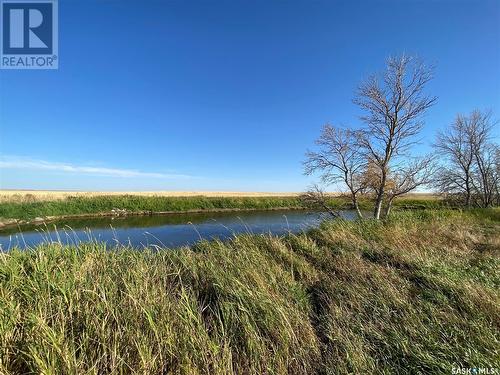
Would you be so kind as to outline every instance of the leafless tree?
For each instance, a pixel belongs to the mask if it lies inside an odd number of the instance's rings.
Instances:
[[[366,151],[366,158],[373,162],[373,167],[378,169],[379,180],[374,187],[375,195],[374,218],[380,219],[382,204],[386,194],[386,185],[391,167],[399,158],[405,156],[410,149],[418,140],[418,135],[423,125],[422,117],[425,113],[436,101],[436,97],[425,95],[424,90],[425,86],[433,77],[433,69],[424,65],[420,60],[406,56],[388,58],[386,70],[379,76],[372,76],[360,85],[353,101],[365,112],[360,119],[366,124],[358,143]]]
[[[363,183],[363,175],[366,164],[366,159],[361,152],[361,148],[358,141],[359,136],[356,131],[339,127],[334,127],[330,125],[325,125],[320,136],[316,142],[318,149],[317,151],[308,151],[306,154],[306,160],[304,163],[304,171],[306,175],[310,175],[319,172],[323,183],[327,185],[339,184],[340,183],[346,187],[353,206],[357,213],[358,217],[363,217],[359,207],[358,198],[359,194],[362,193],[365,187]]]
[[[439,132],[434,145],[440,157],[448,160],[440,167],[436,181],[436,186],[442,193],[463,195],[465,198],[465,206],[470,207],[472,202],[473,182],[472,183],[473,173],[474,151],[470,138],[468,119],[462,115],[458,115],[450,127],[444,131]]]
[[[491,132],[495,124],[491,119],[491,112],[483,112],[476,110],[467,116],[459,114],[449,128],[444,131],[438,133],[434,146],[442,159],[442,163],[436,181],[436,186],[441,193],[457,196],[463,196],[465,206],[470,207],[474,204],[484,207],[492,206],[498,194],[499,175],[498,170],[498,145],[491,141]]]
[[[477,152],[475,170],[473,182],[475,192],[476,204],[482,207],[492,207],[498,199],[498,194],[500,179],[498,168],[499,161],[498,157],[499,153],[499,146],[495,144],[487,144],[483,150]]]
[[[471,128],[470,132],[475,162],[475,171],[477,178],[472,181],[477,180],[477,184],[475,184],[475,188],[481,207],[488,207],[492,205],[494,197],[495,186],[498,182],[495,173],[495,150],[498,146],[491,143],[491,132],[494,125],[491,119],[491,112],[482,113],[478,110],[471,112],[470,119]]]

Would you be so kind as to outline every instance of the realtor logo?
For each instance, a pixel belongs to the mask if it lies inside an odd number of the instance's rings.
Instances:
[[[0,18],[2,22],[1,34],[0,68],[5,69],[58,69],[58,35],[57,0],[1,0],[1,14]]]

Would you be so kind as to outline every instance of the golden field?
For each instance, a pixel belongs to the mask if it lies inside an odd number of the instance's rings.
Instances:
[[[84,197],[107,196],[133,195],[140,196],[154,196],[177,197],[190,197],[195,196],[218,197],[270,197],[274,196],[279,197],[288,197],[297,196],[301,193],[293,192],[239,192],[217,191],[111,191],[66,191],[44,190],[0,190],[0,202],[11,202],[31,200],[36,201],[44,201],[61,200],[70,197]]]
[[[84,197],[111,196],[130,195],[141,196],[188,197],[198,196],[213,197],[290,197],[299,196],[302,192],[248,192],[214,191],[69,191],[47,190],[0,190],[0,202],[15,202],[38,201],[45,201],[62,200],[71,197]],[[405,196],[406,198],[415,199],[434,199],[438,197],[435,194],[429,193],[413,193]],[[337,192],[330,192],[332,196],[341,195]]]

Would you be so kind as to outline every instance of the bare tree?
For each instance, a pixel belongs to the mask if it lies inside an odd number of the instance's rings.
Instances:
[[[476,204],[482,207],[492,207],[498,199],[497,195],[499,189],[500,177],[498,171],[499,165],[499,146],[495,144],[487,144],[484,149],[477,153],[474,177],[473,181],[475,192]]]
[[[481,207],[488,207],[492,205],[494,197],[495,187],[497,182],[495,176],[495,145],[490,143],[491,137],[491,132],[494,125],[491,119],[491,112],[482,113],[476,109],[470,116],[470,133],[475,162],[475,171],[477,183],[475,187]]]
[[[474,204],[484,207],[488,207],[492,205],[497,194],[499,181],[498,170],[498,145],[491,142],[491,132],[495,124],[491,119],[491,112],[483,112],[475,110],[467,116],[459,114],[449,128],[444,131],[438,133],[434,146],[443,161],[436,180],[436,186],[440,192],[454,196],[463,196],[465,206],[470,207]]]
[[[468,117],[459,114],[449,128],[444,131],[438,133],[434,146],[437,150],[441,157],[447,158],[447,162],[440,169],[436,181],[438,190],[444,193],[463,195],[466,207],[471,207],[473,190],[474,190],[473,179],[474,148],[472,138],[471,124]]]
[[[322,182],[328,185],[341,183],[347,187],[349,196],[353,206],[357,213],[358,217],[363,217],[359,207],[358,198],[359,194],[364,190],[363,177],[366,161],[360,147],[358,140],[359,134],[353,130],[325,125],[320,136],[316,142],[319,149],[316,151],[308,151],[306,154],[306,160],[304,163],[304,170],[306,175],[310,175],[319,171]]]
[[[386,71],[379,77],[373,75],[360,85],[356,96],[353,101],[365,112],[361,119],[365,125],[359,145],[366,151],[366,158],[370,160],[378,171],[379,179],[374,187],[375,199],[374,217],[379,220],[381,213],[381,208],[386,192],[386,184],[391,166],[398,157],[404,156],[417,141],[417,137],[423,125],[422,117],[425,113],[436,101],[436,97],[424,95],[424,89],[426,85],[433,77],[431,69],[415,58],[403,56],[388,59]]]

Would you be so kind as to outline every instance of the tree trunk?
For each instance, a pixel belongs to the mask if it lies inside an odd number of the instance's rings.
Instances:
[[[388,156],[386,156],[386,160],[382,169],[381,174],[380,186],[379,190],[377,194],[374,211],[374,218],[379,221],[381,212],[383,199],[384,197],[386,180],[387,178],[385,166],[387,165],[388,161]],[[386,149],[386,155],[390,155],[388,151]]]
[[[470,182],[468,176],[467,177],[465,182],[466,188],[466,206],[467,208],[471,208],[471,193]]]
[[[394,197],[393,197],[389,199],[385,210],[384,217],[384,218],[388,218],[391,212],[393,200],[394,200]]]
[[[382,207],[383,195],[382,193],[378,193],[376,199],[374,211],[374,218],[378,220],[380,219],[381,209]]]
[[[359,219],[363,219],[363,216],[360,210],[357,198],[357,193],[349,184],[351,196],[351,201],[353,206],[356,211],[357,216]]]
[[[356,198],[353,198],[353,202],[352,202],[354,207],[356,211],[357,216],[359,219],[363,219],[364,218],[362,213],[360,209]]]

